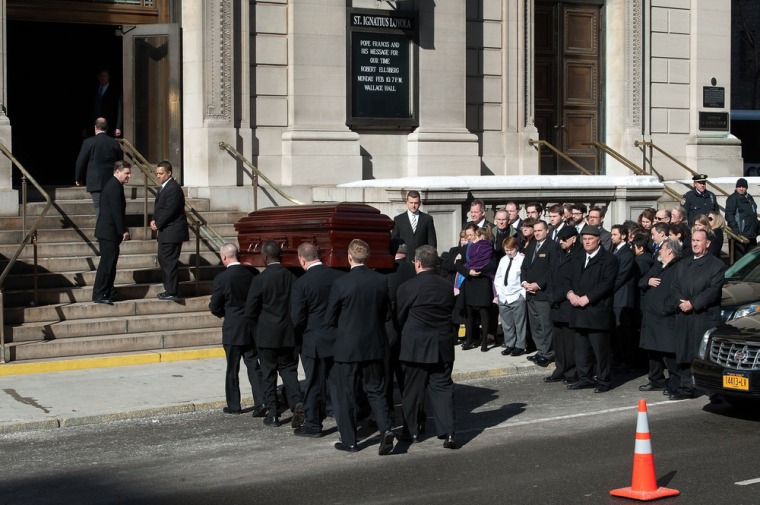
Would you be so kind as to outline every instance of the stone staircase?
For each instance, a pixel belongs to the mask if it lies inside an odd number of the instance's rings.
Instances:
[[[38,292],[35,300],[33,267],[34,249],[28,244],[2,287],[4,303],[5,361],[45,360],[65,357],[221,345],[221,321],[209,313],[207,306],[214,276],[223,268],[213,246],[201,239],[200,254],[196,255],[195,236],[191,230],[191,240],[185,243],[180,258],[180,289],[185,299],[178,302],[157,300],[156,295],[163,291],[156,253],[157,246],[150,229],[143,229],[144,190],[140,173],[125,188],[127,199],[127,222],[133,239],[122,244],[115,284],[119,299],[111,306],[91,303],[92,287],[99,259],[94,234],[95,219],[89,194],[81,187],[48,188],[54,204],[40,225],[37,238]],[[24,236],[21,217],[0,217],[0,270],[5,268]],[[188,199],[189,203],[225,238],[236,241],[233,223],[246,214],[237,212],[210,212],[208,199]],[[26,221],[29,229],[44,207],[44,201],[30,192]],[[148,210],[152,209],[153,195],[148,193]],[[196,256],[200,264],[196,286]]]

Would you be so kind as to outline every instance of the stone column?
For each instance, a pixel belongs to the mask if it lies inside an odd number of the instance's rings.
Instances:
[[[420,0],[419,5],[419,73],[418,77],[419,101],[419,127],[408,136],[408,161],[407,176],[458,175],[480,175],[480,164],[477,137],[465,128],[466,87],[465,63],[466,59],[466,6],[464,0]]]
[[[6,24],[7,20],[6,13],[6,0],[0,0],[0,142],[10,150],[12,145],[11,124],[5,113],[7,98],[7,55]],[[0,215],[19,215],[18,192],[12,189],[12,164],[7,157],[0,155]]]
[[[360,153],[359,135],[349,130],[346,124],[346,0],[291,0],[288,12],[288,126],[282,134],[282,183],[286,185],[338,184],[362,179],[362,161]]]

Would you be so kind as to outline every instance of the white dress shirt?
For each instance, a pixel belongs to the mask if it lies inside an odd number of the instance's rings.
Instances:
[[[505,256],[500,260],[494,280],[494,285],[499,301],[504,304],[512,303],[521,297],[525,299],[525,289],[520,286],[521,282],[521,268],[524,258],[523,254],[517,254],[513,260],[508,276],[506,286],[504,279],[510,260],[509,256]]]

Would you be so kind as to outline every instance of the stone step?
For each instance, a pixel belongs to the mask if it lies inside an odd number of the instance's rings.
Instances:
[[[96,221],[91,205],[84,214],[68,214],[64,217],[57,213],[53,215],[49,214],[43,218],[39,226],[39,230],[74,228],[94,228]],[[202,217],[213,227],[218,224],[233,224],[248,214],[243,212],[221,211],[206,211],[201,213]],[[36,216],[28,215],[26,222],[26,227],[21,226],[23,221],[22,216],[0,217],[0,221],[3,230],[28,230],[34,223]],[[144,220],[142,211],[134,214],[127,214],[126,223],[130,228],[137,227],[143,227]],[[149,213],[153,209],[149,207]]]
[[[49,321],[66,321],[86,319],[123,317],[208,311],[208,305],[211,295],[204,295],[184,299],[178,302],[160,302],[155,299],[141,299],[118,301],[111,306],[89,302],[79,303],[67,303],[33,307],[18,307],[6,309],[5,314],[5,323],[11,325]]]
[[[37,237],[38,243],[47,243],[66,242],[73,243],[85,241],[85,239],[96,244],[97,240],[94,235],[94,228],[80,228],[50,229],[46,229],[38,230]],[[0,231],[0,244],[17,244],[21,242],[25,236],[25,232],[18,230],[6,230]],[[154,240],[157,234],[151,230],[140,225],[129,227],[132,240]],[[231,240],[236,238],[237,234],[232,223],[219,224],[211,225],[213,229],[224,237]],[[191,236],[195,235],[191,230]]]
[[[221,345],[222,338],[221,327],[186,330],[171,330],[111,336],[99,336],[32,342],[21,342],[6,344],[6,361],[19,361],[112,353],[119,353],[217,345]]]
[[[42,243],[37,245],[37,252],[38,258],[47,258],[81,256],[92,256],[97,255],[97,242],[80,242],[76,243],[64,242],[58,242],[56,243]],[[139,254],[145,254],[156,251],[157,246],[155,241],[151,240],[131,240],[122,243],[120,249],[120,255]],[[16,251],[19,245],[14,245],[0,244],[0,255],[11,257]],[[33,258],[34,252],[33,247],[26,246],[19,257],[22,258]]]
[[[66,303],[75,303],[92,302],[92,286],[87,286],[75,287],[50,288],[38,291],[38,300],[36,305],[46,305]],[[155,299],[158,294],[164,291],[162,284],[131,284],[127,285],[115,285],[119,300],[131,300],[149,298]],[[4,296],[5,307],[19,307],[35,305],[33,288],[23,290],[8,290]],[[196,282],[180,282],[180,292],[186,297],[210,294],[212,289],[212,281],[199,281],[198,286],[198,292],[196,292]],[[179,302],[163,302],[159,303],[181,303]]]
[[[27,323],[5,327],[6,342],[23,342],[101,336],[109,336],[146,333],[155,331],[209,328],[221,327],[221,320],[207,310],[202,312],[193,312],[158,314],[122,317],[102,317],[89,319],[69,320],[52,320],[44,322]],[[155,303],[168,304],[174,302],[158,301]]]
[[[49,210],[47,215],[82,215],[93,214],[94,212],[91,200],[56,200]],[[142,215],[144,211],[144,200],[142,197],[138,198],[135,191],[134,197],[129,191],[125,192],[126,196],[126,214],[138,214]],[[210,202],[205,199],[188,199],[188,202],[198,211],[202,213],[209,210]],[[42,211],[46,204],[42,202],[32,202],[27,204],[27,216],[38,216]],[[151,214],[153,206],[153,200],[149,198],[148,207],[148,212]]]
[[[99,256],[87,255],[89,256],[77,256],[53,258],[38,258],[38,267],[41,271],[62,273],[67,272],[82,272],[95,271],[99,263]],[[117,266],[117,270],[126,269],[149,269],[158,267],[157,256],[155,250],[148,254],[140,254],[120,255]],[[179,259],[180,264],[194,267],[196,256],[194,242],[192,247],[186,242]],[[218,255],[207,248],[202,247],[200,253],[200,262],[201,266],[217,265],[221,264]],[[33,267],[31,259],[25,258],[17,261],[11,271],[12,275],[20,275],[32,273]],[[5,268],[8,260],[0,260],[0,270]]]
[[[37,280],[39,289],[84,286],[90,286],[94,285],[96,270],[82,272],[66,272],[58,273],[50,272],[38,273]],[[114,284],[125,285],[133,283],[140,284],[149,284],[162,282],[160,269],[156,268],[134,269],[128,269],[118,268]],[[30,288],[34,282],[34,274],[9,275],[6,279],[4,285],[5,290],[17,290]],[[224,269],[222,265],[205,265],[200,268],[199,276],[200,280],[211,280]],[[195,265],[180,265],[178,274],[180,281],[194,281],[196,272]]]

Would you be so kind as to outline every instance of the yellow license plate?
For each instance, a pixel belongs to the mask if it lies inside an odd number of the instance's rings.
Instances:
[[[741,374],[732,373],[724,372],[723,379],[723,388],[727,389],[731,389],[745,391],[749,391],[749,377]]]

